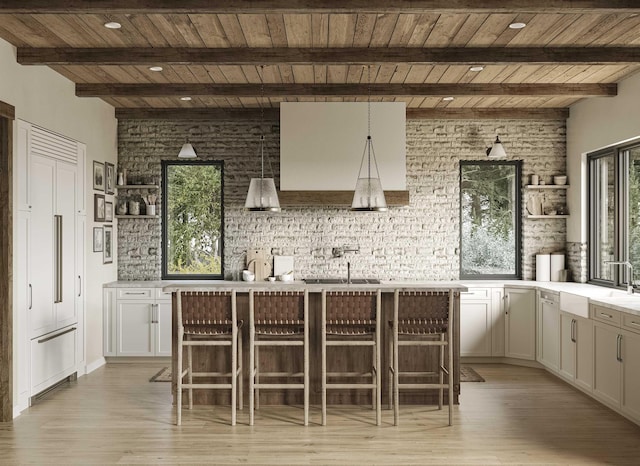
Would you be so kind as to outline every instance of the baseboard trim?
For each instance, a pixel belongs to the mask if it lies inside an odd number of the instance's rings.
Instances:
[[[106,365],[106,360],[104,357],[100,357],[95,361],[87,365],[86,366],[85,370],[85,374],[88,374],[92,372],[105,365]]]
[[[13,409],[13,419],[17,418],[22,412],[22,411],[19,406],[14,406]]]
[[[534,368],[542,369],[546,369],[543,365],[536,361],[528,360],[524,360],[512,358],[502,357],[461,357],[461,364],[506,364]]]
[[[107,357],[105,361],[109,364],[128,363],[165,363],[171,365],[171,357],[146,357],[124,356],[120,356],[116,357]]]

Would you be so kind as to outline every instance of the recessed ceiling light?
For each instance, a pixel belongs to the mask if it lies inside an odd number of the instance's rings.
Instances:
[[[448,96],[441,99],[444,101],[453,101],[454,99],[454,97],[452,96]]]
[[[149,69],[150,71],[159,72],[163,71],[163,68],[160,66],[153,66],[149,67]]]
[[[112,21],[104,24],[105,27],[109,29],[119,29],[122,27],[120,23],[113,21]]]
[[[526,23],[522,22],[514,22],[509,25],[509,28],[514,29],[521,29],[525,27],[526,27]]]
[[[484,70],[484,66],[478,65],[474,65],[469,68],[470,71],[475,72],[479,72],[483,70]]]
[[[183,96],[185,97],[180,97],[180,100],[183,101],[191,101],[192,99],[192,97],[188,96]]]

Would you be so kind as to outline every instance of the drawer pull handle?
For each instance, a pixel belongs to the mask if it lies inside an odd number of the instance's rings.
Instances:
[[[45,338],[38,340],[38,343],[44,343],[76,330],[76,327],[73,327],[55,335],[49,336]]]
[[[609,319],[612,319],[613,317],[612,315],[601,312],[599,313],[601,317],[605,317]]]
[[[631,321],[630,324],[631,325],[635,326],[640,327],[640,323],[639,322]]]
[[[144,292],[126,292],[123,294],[128,295],[145,295],[148,293]]]
[[[616,357],[619,362],[623,362],[621,351],[622,352],[621,348],[622,336],[622,335],[619,334],[617,337],[617,349],[616,347],[617,352]]]

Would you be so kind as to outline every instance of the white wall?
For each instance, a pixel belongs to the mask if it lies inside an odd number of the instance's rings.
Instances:
[[[637,106],[640,101],[640,74],[637,74],[619,83],[617,96],[612,98],[603,97],[587,99],[572,106],[570,110],[570,117],[567,121],[567,166],[570,186],[568,194],[568,205],[571,216],[568,220],[567,229],[567,242],[587,242],[586,210],[587,206],[586,187],[586,153],[628,140],[640,136],[640,113]]]
[[[102,283],[117,279],[117,261],[108,265],[102,264],[102,253],[92,253],[92,236],[93,226],[100,226],[93,223],[93,195],[91,175],[93,160],[116,163],[117,157],[117,121],[114,116],[114,108],[98,99],[76,97],[73,83],[47,67],[41,66],[22,66],[16,63],[16,49],[4,40],[0,39],[0,100],[14,106],[16,110],[16,117],[87,144],[86,182],[87,190],[87,203],[86,260],[87,272],[85,288],[86,303],[87,353],[86,361],[89,366],[102,358]],[[14,337],[14,354],[16,354],[16,342]],[[14,143],[14,155],[17,150]],[[14,366],[14,381],[16,373]]]

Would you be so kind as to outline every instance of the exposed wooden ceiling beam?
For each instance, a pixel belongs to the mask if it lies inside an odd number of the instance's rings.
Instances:
[[[515,63],[536,64],[615,64],[640,63],[640,47],[490,47],[468,48],[462,47],[440,48],[359,48],[355,47],[345,48],[38,48],[20,47],[17,51],[17,62],[24,65],[122,65],[177,64],[223,65],[228,64],[244,65],[309,64],[370,64],[393,63],[422,64],[426,63],[449,64],[511,64]]]
[[[564,108],[466,108],[460,109],[438,108],[411,108],[406,111],[406,119],[543,119],[552,120],[565,119],[569,117],[569,110]],[[117,119],[188,120],[258,120],[262,117],[259,109],[188,108],[116,108],[115,115]],[[279,120],[279,109],[265,109],[264,118],[267,120]]]
[[[137,84],[107,83],[77,83],[76,88],[76,95],[82,97],[153,97],[186,96],[247,97],[308,97],[312,96],[331,97],[362,97],[370,94],[375,97],[450,96],[611,96],[617,95],[617,83],[558,84],[518,84],[496,83],[477,84],[473,83],[455,84],[282,84],[257,85],[253,84],[225,84],[177,83]]]
[[[636,0],[574,0],[568,1],[552,0],[396,0],[392,2],[387,0],[260,0],[223,0],[214,2],[207,0],[91,0],[2,0],[0,4],[0,13],[94,13],[117,14],[172,13],[321,13],[427,13],[431,12],[452,13],[486,13],[535,12],[589,13],[637,12],[639,8]]]

